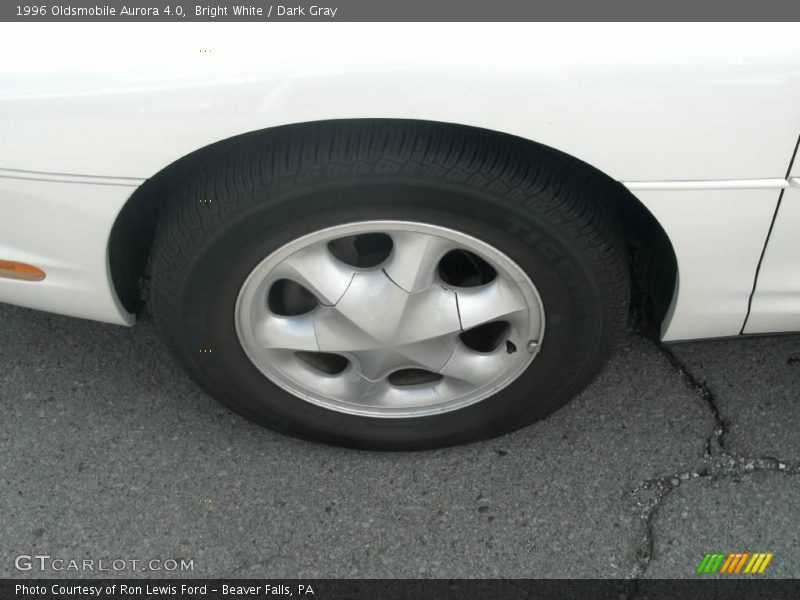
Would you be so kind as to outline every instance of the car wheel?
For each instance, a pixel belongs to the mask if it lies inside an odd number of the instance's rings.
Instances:
[[[345,446],[382,449],[416,449],[443,446],[494,436],[536,421],[566,403],[592,378],[607,357],[627,313],[628,285],[627,264],[614,213],[592,168],[551,149],[498,134],[452,126],[390,121],[353,121],[285,127],[242,137],[196,169],[195,175],[172,192],[159,226],[152,259],[152,305],[158,327],[184,367],[205,390],[240,414],[279,431]]]

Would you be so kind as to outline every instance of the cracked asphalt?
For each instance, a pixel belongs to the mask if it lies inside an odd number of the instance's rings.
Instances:
[[[147,318],[130,330],[0,304],[0,577],[77,576],[67,572],[16,571],[13,558],[21,554],[44,554],[63,559],[193,559],[194,571],[172,575],[204,577],[692,577],[705,551],[774,552],[766,577],[800,577],[800,397],[800,335],[699,343],[663,348],[628,331],[603,375],[566,408],[542,422],[502,438],[458,448],[416,453],[372,453],[333,448],[289,438],[248,423],[204,395],[176,366]],[[118,575],[165,576],[165,571],[122,572]]]

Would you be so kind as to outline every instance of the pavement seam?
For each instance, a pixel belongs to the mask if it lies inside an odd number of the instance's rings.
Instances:
[[[654,343],[659,351],[683,380],[685,385],[703,400],[713,419],[714,426],[706,441],[704,458],[695,468],[641,481],[629,492],[639,511],[639,531],[635,541],[633,555],[634,563],[628,577],[637,581],[643,576],[652,561],[655,542],[653,528],[653,520],[663,500],[673,491],[685,483],[707,479],[715,479],[747,475],[757,472],[776,472],[783,475],[800,475],[800,462],[788,461],[769,456],[750,457],[739,453],[729,445],[727,436],[728,428],[712,391],[704,381],[700,381],[674,354],[670,348],[647,336]]]

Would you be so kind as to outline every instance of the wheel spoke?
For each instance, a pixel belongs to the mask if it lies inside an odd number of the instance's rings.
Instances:
[[[314,325],[320,350],[330,352],[344,352],[373,351],[381,345],[377,340],[360,327],[337,307],[321,307],[316,314]]]
[[[356,402],[371,390],[375,384],[365,379],[355,369],[348,369],[344,372],[337,375],[332,375],[322,374],[308,370],[306,370],[301,374],[307,382],[308,386],[318,393],[328,397],[336,397],[349,398]]]
[[[280,316],[265,312],[258,321],[254,324],[253,333],[258,344],[265,349],[281,349],[311,351],[318,351],[319,349],[315,333],[313,313],[301,316],[287,317]]]
[[[422,292],[409,295],[404,308],[400,324],[397,328],[395,338],[396,343],[402,345],[410,344],[436,338],[446,334],[459,332],[461,328],[456,295],[454,291],[438,286],[433,286]]]
[[[505,317],[509,317],[522,311],[527,311],[527,306],[525,298],[519,290],[503,278],[499,278],[484,286],[473,288],[459,288],[456,293],[461,323],[461,327],[465,330],[475,326]]]
[[[374,348],[366,350],[347,350],[347,357],[354,361],[356,370],[365,378],[371,381],[378,381],[383,379],[390,372],[396,368],[404,367],[409,368],[417,366],[413,363],[404,364],[398,363],[396,355]]]
[[[379,348],[359,349],[348,349],[343,352],[355,363],[357,368],[365,378],[375,381],[387,377],[390,373],[402,369],[421,369],[436,373],[446,365],[455,350],[457,343],[457,335],[446,335],[431,339],[423,340],[419,342],[390,349]]]
[[[437,385],[412,386],[402,387],[390,385],[385,379],[374,383],[366,389],[358,403],[374,408],[395,409],[395,410],[435,404],[441,402],[442,398],[438,391]]]
[[[438,337],[426,339],[415,343],[405,345],[397,348],[397,353],[408,358],[410,363],[417,367],[437,373],[447,364],[456,348],[458,344],[458,340],[457,335],[446,334]]]
[[[393,249],[384,267],[385,271],[396,284],[408,292],[415,292],[423,290],[431,286],[436,279],[437,268],[440,260],[448,251],[456,247],[454,243],[444,238],[434,235],[405,231],[392,232]]]
[[[289,255],[274,271],[274,279],[284,278],[292,280],[304,286],[315,295],[320,303],[326,305],[334,305],[341,299],[351,282],[354,274],[351,268],[335,259],[328,250],[327,244],[315,244]]]
[[[488,354],[476,353],[461,345],[456,350],[449,361],[440,372],[447,379],[453,379],[459,381],[459,387],[476,388],[489,383],[504,371],[509,363],[513,362],[514,358],[506,352],[504,348]]]
[[[398,409],[440,402],[441,398],[435,386],[419,386],[397,387],[390,384],[384,379],[373,381],[364,378],[355,371],[349,370],[339,376],[313,376],[308,383],[316,392],[329,397],[340,397],[354,403],[354,406],[385,409]]]

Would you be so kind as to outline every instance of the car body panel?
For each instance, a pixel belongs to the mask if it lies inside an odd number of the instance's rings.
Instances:
[[[135,320],[121,305],[111,284],[107,246],[111,228],[118,212],[135,188],[135,184],[123,185],[105,180],[76,182],[18,176],[0,176],[0,258],[28,263],[43,269],[47,275],[43,281],[23,281],[0,278],[0,301],[52,312],[124,325],[131,325]]]
[[[678,279],[672,305],[662,325],[662,339],[669,341],[732,336],[740,333],[745,318],[759,260],[780,192],[776,189],[699,189],[695,190],[641,190],[634,192],[669,234],[678,263]]]
[[[620,181],[715,180],[783,177],[800,125],[800,51],[791,25],[559,24],[336,24],[300,23],[266,29],[257,24],[108,24],[101,29],[85,24],[3,24],[0,46],[5,55],[18,57],[3,68],[0,80],[0,139],[11,141],[0,144],[0,168],[102,176],[149,177],[171,162],[203,146],[245,132],[297,122],[359,118],[401,118],[448,122],[486,128],[533,140],[578,157]]]
[[[792,179],[793,185],[785,190],[763,257],[744,333],[748,334],[769,333],[787,331],[800,331],[800,180]]]
[[[0,68],[0,170],[0,260],[35,259],[52,270],[43,283],[0,281],[0,300],[73,315],[129,325],[133,319],[119,304],[109,277],[107,243],[113,221],[138,183],[195,150],[238,134],[285,124],[332,119],[395,118],[450,122],[500,131],[542,143],[580,158],[629,186],[665,229],[678,257],[678,286],[661,334],[665,340],[735,335],[741,330],[760,255],[800,125],[800,50],[791,24],[369,24],[283,24],[266,32],[262,24],[109,24],[101,29],[89,24],[0,25],[0,51],[18,57]]]

